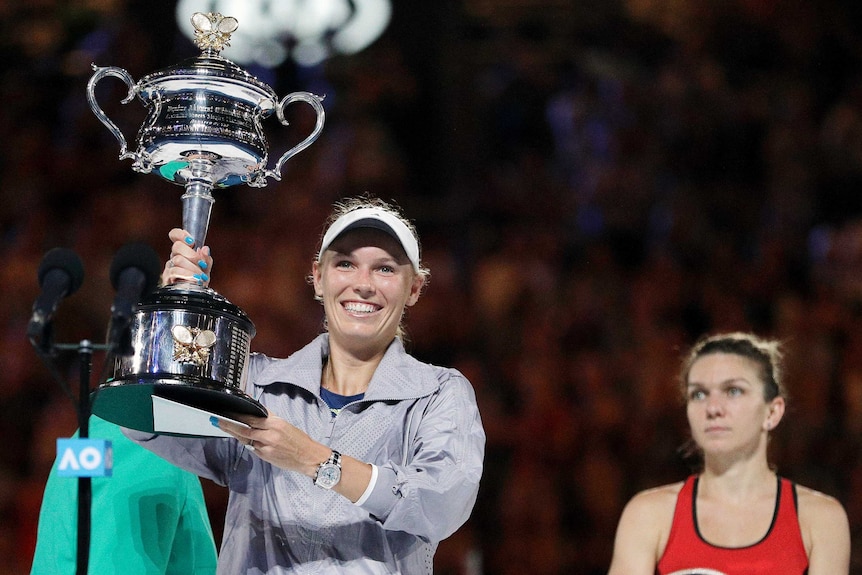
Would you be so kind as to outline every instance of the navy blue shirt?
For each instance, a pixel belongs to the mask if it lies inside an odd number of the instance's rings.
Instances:
[[[339,413],[342,408],[352,402],[360,400],[364,397],[364,392],[356,395],[346,396],[334,393],[326,389],[321,386],[320,390],[321,396],[328,406],[333,417],[334,417]]]

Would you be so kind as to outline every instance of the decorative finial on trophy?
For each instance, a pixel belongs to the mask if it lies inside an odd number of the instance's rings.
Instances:
[[[191,22],[195,29],[194,33],[195,37],[194,42],[201,50],[217,54],[226,47],[230,45],[229,42],[230,36],[238,27],[238,22],[236,18],[230,17],[226,17],[219,13],[209,13],[195,12],[191,18]]]

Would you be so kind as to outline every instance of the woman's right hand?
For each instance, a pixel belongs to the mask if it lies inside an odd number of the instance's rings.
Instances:
[[[202,286],[208,285],[213,263],[208,246],[196,247],[192,237],[186,230],[175,228],[169,232],[169,237],[172,241],[171,255],[162,273],[162,285],[169,285],[181,282],[187,282]]]

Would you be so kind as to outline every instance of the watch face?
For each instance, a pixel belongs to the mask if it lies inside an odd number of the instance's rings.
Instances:
[[[316,483],[321,487],[330,488],[337,484],[340,480],[341,470],[336,464],[328,463],[321,466],[319,470]]]

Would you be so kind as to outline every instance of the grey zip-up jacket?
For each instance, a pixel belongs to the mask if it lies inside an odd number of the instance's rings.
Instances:
[[[318,573],[337,574],[431,574],[437,543],[454,533],[469,517],[476,500],[483,464],[485,437],[472,386],[459,371],[422,363],[406,353],[398,337],[389,347],[377,369],[362,400],[349,404],[334,418],[320,396],[321,372],[328,353],[328,335],[323,334],[287,359],[274,359],[258,354],[251,355],[247,375],[247,391],[276,415],[305,431],[313,439],[349,456],[377,465],[379,473],[373,493],[358,507],[339,494],[316,487],[308,476],[278,468],[256,457],[232,438],[178,438],[125,430],[127,436],[177,465],[229,488],[230,493],[218,566],[220,575]]]

